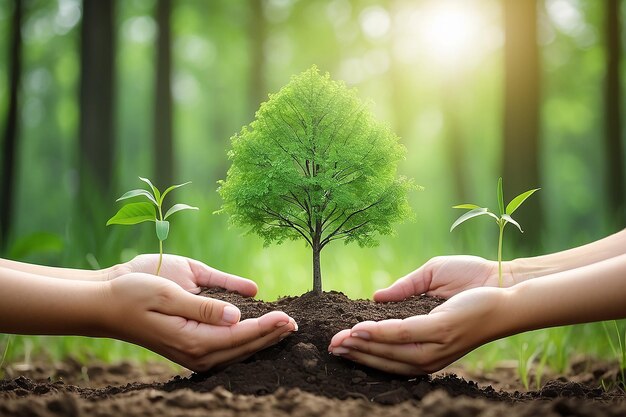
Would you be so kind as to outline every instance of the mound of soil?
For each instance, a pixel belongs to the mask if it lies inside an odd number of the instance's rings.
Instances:
[[[97,388],[96,379],[82,387],[68,384],[61,380],[34,380],[35,375],[17,376],[0,381],[0,415],[46,416],[51,415],[85,415],[108,416],[141,414],[146,416],[205,415],[208,410],[224,416],[321,416],[326,414],[336,416],[366,415],[371,416],[464,416],[497,415],[525,416],[540,415],[573,416],[626,416],[625,394],[619,389],[605,390],[598,387],[565,379],[548,381],[541,390],[528,392],[498,390],[448,373],[430,377],[408,378],[383,373],[328,354],[328,342],[335,333],[360,321],[407,317],[427,313],[442,301],[426,296],[413,297],[402,302],[380,304],[365,300],[350,300],[341,293],[331,292],[320,295],[308,293],[298,297],[287,297],[274,302],[264,302],[217,290],[204,290],[204,295],[229,301],[240,308],[243,318],[255,317],[274,310],[283,310],[299,323],[299,331],[274,346],[252,356],[242,363],[206,373],[175,377],[165,382],[159,382],[155,372],[148,373],[153,383],[143,382],[131,368],[125,370],[128,384]],[[74,366],[78,374],[106,376],[108,367],[96,366]]]

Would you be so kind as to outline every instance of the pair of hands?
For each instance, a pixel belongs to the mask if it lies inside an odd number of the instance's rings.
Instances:
[[[110,312],[105,319],[103,335],[141,345],[195,371],[202,371],[240,361],[255,353],[280,341],[297,329],[297,323],[284,312],[274,311],[259,317],[240,321],[240,310],[233,305],[220,300],[197,296],[201,287],[219,287],[248,296],[254,296],[258,289],[253,281],[219,271],[195,260],[173,255],[164,255],[160,276],[154,276],[159,255],[141,255],[128,262],[111,268],[107,282],[108,287],[105,297]]]
[[[169,255],[165,256],[159,278],[149,274],[156,269],[157,255],[140,255],[131,261],[113,268],[110,283],[110,301],[115,307],[107,327],[111,336],[142,345],[191,369],[199,371],[240,361],[254,353],[278,342],[297,330],[296,322],[283,312],[276,311],[257,318],[239,321],[240,313],[236,307],[223,301],[193,295],[202,287],[220,287],[248,296],[256,295],[257,285],[252,281],[219,271],[191,259]],[[364,322],[336,334],[330,342],[329,352],[371,367],[398,374],[415,375],[434,372],[446,366],[476,347],[490,340],[499,330],[490,325],[492,314],[504,300],[502,289],[495,288],[498,284],[497,263],[472,256],[435,257],[412,273],[396,281],[393,285],[374,294],[374,301],[399,301],[415,294],[426,294],[450,299],[427,315],[379,322]],[[505,263],[504,278],[505,286],[514,285],[514,278]]]

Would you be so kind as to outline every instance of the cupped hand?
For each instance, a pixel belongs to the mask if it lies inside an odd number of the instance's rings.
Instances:
[[[441,256],[432,258],[418,269],[399,279],[389,287],[376,291],[373,298],[377,302],[399,301],[414,295],[425,294],[445,298],[449,298],[454,295],[468,289],[480,287],[498,286],[498,262],[490,261],[476,256],[456,255],[454,256]],[[505,262],[503,266],[503,287],[509,287],[515,283],[512,274],[510,264]]]
[[[165,254],[163,258],[159,274],[160,276],[176,283],[189,292],[198,293],[201,287],[220,287],[231,291],[235,291],[245,296],[255,296],[259,288],[253,281],[217,270],[199,261],[181,256]],[[119,276],[131,273],[138,273],[155,274],[159,260],[159,254],[141,254],[127,262],[114,267],[114,276]]]
[[[507,335],[511,331],[507,327],[504,306],[506,302],[507,290],[498,288],[475,288],[458,294],[434,309],[427,315],[414,316],[403,320],[396,319],[376,322],[370,321],[359,323],[350,329],[342,330],[333,337],[328,349],[330,353],[387,372],[413,376],[431,373],[442,369],[475,348],[487,342]]]
[[[277,311],[255,318],[240,321],[240,312],[235,306],[223,301],[192,294],[176,283],[164,278],[142,273],[128,273],[106,283],[103,317],[103,336],[116,338],[141,345],[174,361],[194,371],[202,371],[240,361],[260,350],[277,343],[297,329],[297,323],[285,313]]]

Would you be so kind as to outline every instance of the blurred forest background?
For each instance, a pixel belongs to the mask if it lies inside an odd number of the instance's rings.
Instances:
[[[339,290],[354,298],[369,297],[374,289],[389,284],[435,255],[465,253],[495,259],[498,231],[486,220],[465,224],[451,235],[449,225],[460,213],[450,206],[468,202],[496,208],[496,178],[503,176],[506,201],[528,188],[543,188],[518,212],[525,234],[510,229],[503,255],[508,259],[570,248],[620,230],[626,224],[623,111],[624,27],[626,9],[616,0],[353,0],[0,0],[0,126],[2,150],[0,188],[0,257],[69,267],[100,268],[127,260],[139,253],[157,251],[151,223],[134,228],[104,226],[119,206],[114,199],[128,189],[141,187],[138,176],[153,178],[158,187],[193,180],[176,198],[201,208],[200,212],[176,218],[165,251],[195,257],[213,266],[257,281],[262,299],[302,293],[311,289],[311,251],[300,241],[264,248],[260,239],[228,227],[226,216],[212,214],[221,206],[216,182],[226,176],[230,137],[251,121],[258,106],[296,74],[314,65],[359,91],[377,117],[391,125],[409,151],[400,172],[426,188],[409,196],[417,219],[397,227],[397,236],[382,237],[376,249],[332,244],[322,255],[325,290]],[[582,326],[559,335],[595,331]],[[513,342],[530,352],[526,338]]]

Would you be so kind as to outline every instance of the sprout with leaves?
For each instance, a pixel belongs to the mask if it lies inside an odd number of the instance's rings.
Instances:
[[[126,192],[119,198],[116,201],[124,200],[136,197],[144,197],[149,201],[145,202],[128,203],[121,208],[114,216],[107,221],[107,226],[113,224],[128,225],[132,225],[148,221],[155,222],[156,235],[159,241],[159,261],[157,266],[156,275],[159,274],[162,262],[163,254],[163,243],[168,237],[170,225],[167,219],[174,213],[184,210],[197,210],[199,208],[180,203],[172,205],[163,216],[163,203],[164,199],[168,193],[177,188],[190,184],[189,182],[168,187],[162,194],[148,178],[138,177],[150,186],[150,190],[141,189],[137,189]]]
[[[231,222],[261,236],[267,245],[273,242],[302,239],[312,248],[313,270],[313,291],[319,294],[322,290],[320,251],[333,241],[355,242],[362,246],[375,246],[377,234],[385,235],[393,233],[392,224],[411,216],[411,210],[407,200],[407,192],[415,187],[410,180],[397,175],[397,165],[405,156],[405,149],[398,141],[398,137],[385,125],[377,121],[353,89],[349,89],[342,83],[331,80],[329,74],[321,74],[315,66],[292,78],[290,82],[260,107],[253,122],[232,138],[232,150],[228,153],[232,164],[225,180],[220,182],[219,192],[225,202],[221,211],[229,213]]]
[[[494,218],[499,228],[498,257],[498,270],[499,286],[502,287],[502,246],[504,229],[507,223],[513,223],[523,234],[523,231],[519,223],[510,216],[522,205],[524,201],[539,189],[532,189],[520,194],[510,201],[506,207],[504,205],[502,178],[500,177],[498,181],[497,190],[497,196],[500,214],[499,216],[489,211],[489,209],[472,204],[467,204],[457,205],[452,208],[465,209],[470,210],[459,217],[451,226],[450,231],[465,221],[478,216],[484,215],[488,215]]]

